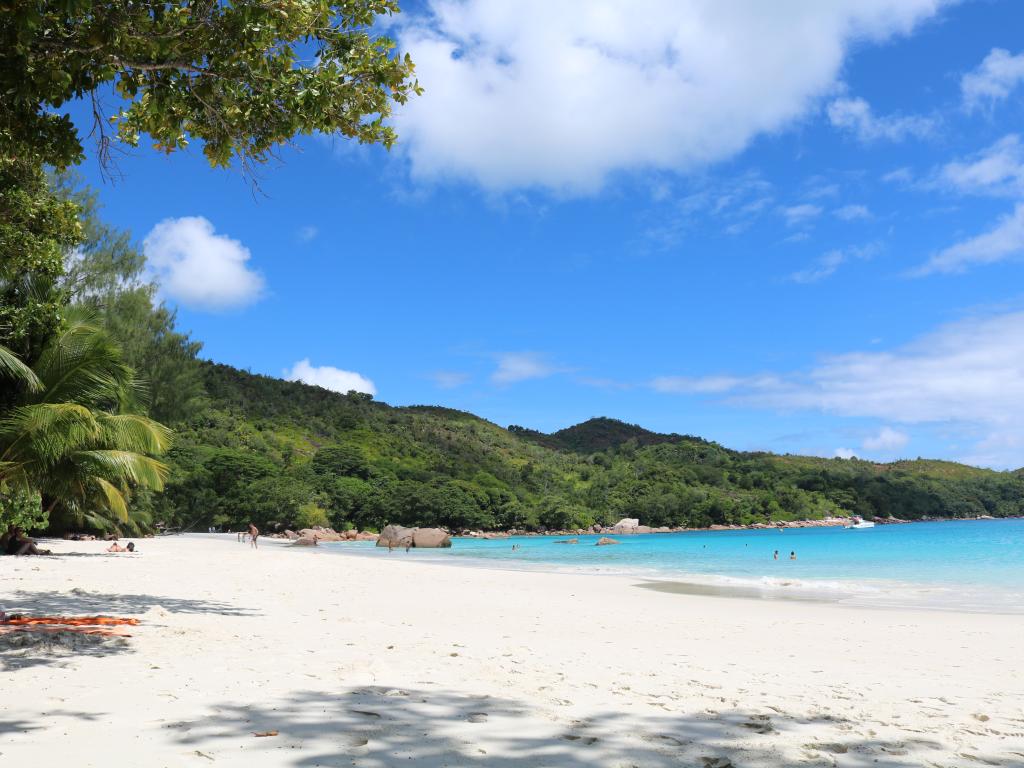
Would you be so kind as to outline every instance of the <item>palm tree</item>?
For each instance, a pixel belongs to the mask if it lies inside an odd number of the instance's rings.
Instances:
[[[78,525],[85,523],[102,529],[130,521],[128,501],[135,488],[161,490],[168,468],[154,457],[164,453],[170,445],[170,430],[138,412],[146,393],[111,338],[86,315],[73,314],[65,326],[46,345],[31,369],[8,350],[0,347],[0,376],[17,381],[18,392],[12,403],[0,416],[0,484],[39,492],[48,511]]]

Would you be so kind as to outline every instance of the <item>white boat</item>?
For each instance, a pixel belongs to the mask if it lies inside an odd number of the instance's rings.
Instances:
[[[846,529],[867,529],[876,527],[874,522],[872,522],[863,520],[860,516],[855,516],[851,518],[851,523],[843,527]]]

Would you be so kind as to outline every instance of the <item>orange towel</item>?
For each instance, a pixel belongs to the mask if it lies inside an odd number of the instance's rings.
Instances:
[[[139,620],[135,618],[125,618],[98,616],[90,617],[25,617],[19,616],[9,618],[3,623],[15,626],[50,625],[90,626],[101,625],[109,626],[124,625],[139,625]]]
[[[132,635],[118,629],[106,629],[95,627],[63,626],[0,626],[0,634],[16,632],[45,633],[52,634],[72,632],[82,634],[96,635],[110,637],[132,637]]]

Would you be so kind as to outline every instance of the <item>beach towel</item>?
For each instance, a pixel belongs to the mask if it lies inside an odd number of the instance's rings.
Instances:
[[[57,625],[80,626],[92,626],[101,625],[106,626],[129,625],[136,625],[140,623],[138,619],[100,616],[86,617],[39,617],[11,616],[1,623],[12,626]]]

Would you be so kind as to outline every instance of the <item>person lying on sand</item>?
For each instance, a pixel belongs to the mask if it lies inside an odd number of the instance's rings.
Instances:
[[[25,536],[21,528],[13,526],[5,536],[7,540],[4,552],[9,555],[47,555],[51,554],[50,550],[40,550],[32,539]]]
[[[129,542],[126,547],[122,547],[115,542],[105,551],[113,553],[121,553],[125,552],[130,553],[135,553],[135,546],[133,542]]]

